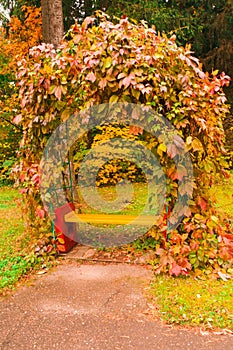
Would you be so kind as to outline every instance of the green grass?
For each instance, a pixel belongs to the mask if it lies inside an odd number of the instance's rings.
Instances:
[[[148,185],[145,183],[132,183],[133,189],[132,198],[130,198],[130,195],[126,196],[126,200],[122,202],[122,206],[121,204],[118,211],[110,211],[114,214],[125,215],[133,215],[137,216],[142,212],[147,202],[148,198]],[[100,197],[103,201],[110,203],[118,198],[118,194],[117,194],[115,186],[109,186],[105,187],[101,187],[97,190]],[[102,212],[96,209],[91,206],[92,202],[95,203],[95,195],[93,189],[89,188],[88,191],[89,196],[92,192],[93,194],[89,197],[91,198],[90,203],[86,203],[81,194],[79,190],[78,191],[81,204],[81,209],[82,213],[86,213],[97,214]],[[144,213],[145,215],[150,214],[150,211]],[[128,192],[125,191],[124,194]],[[121,199],[121,194],[119,196]]]
[[[16,200],[20,198],[20,195],[18,191],[10,187],[1,187],[0,190],[0,209],[7,209],[11,208],[16,207],[16,203],[14,203],[14,200]]]
[[[168,323],[195,326],[204,326],[217,329],[218,328],[225,328],[233,330],[233,280],[225,282],[221,280],[197,280],[191,277],[180,277],[176,278],[168,276],[156,276],[151,287],[151,291],[153,300],[158,306],[161,318]]]
[[[29,242],[29,238],[24,233],[24,229],[22,216],[20,210],[15,202],[20,198],[20,194],[15,190],[9,187],[0,188],[0,289],[7,287],[13,287],[20,277],[24,275],[32,267],[29,261],[25,260],[25,251]]]
[[[214,196],[216,197],[217,203],[217,208],[218,208],[233,217],[233,199],[232,194],[233,196],[233,173],[230,178],[228,180],[222,181],[218,184],[213,187],[211,191]]]
[[[191,277],[174,277],[161,275],[155,277],[151,289],[152,300],[157,306],[158,312],[161,318],[168,323],[195,326],[203,326],[215,328],[225,328],[233,330],[233,281],[213,280],[209,279],[203,280],[198,280]],[[233,174],[228,181],[221,182],[212,189],[212,193],[216,196],[217,203],[217,207],[228,214],[229,216],[233,217]]]
[[[118,214],[125,215],[129,214],[134,215],[139,215],[143,209],[147,201],[148,195],[148,187],[146,183],[133,183],[133,194],[131,200],[129,199],[128,203],[126,200],[125,202],[117,213]],[[102,187],[98,188],[98,193],[101,198],[105,201],[109,202],[113,201],[117,199],[117,194],[115,186],[108,186],[106,187]],[[92,188],[88,189],[89,194],[93,192],[93,196],[92,194],[90,203],[86,204],[79,190],[79,197],[81,202],[82,208],[82,213],[91,213],[96,214],[100,212],[91,206],[92,200],[95,204],[95,195]]]
[[[23,226],[23,222],[20,211],[17,206],[14,200],[19,199],[19,195],[17,191],[7,187],[3,188],[0,188],[0,260],[4,259],[14,253],[18,249],[23,248],[18,245],[18,238],[22,235],[24,230]]]
[[[221,182],[216,185],[211,189],[211,193],[216,197],[217,203],[217,208],[227,213],[233,217],[233,173],[229,180],[221,180]],[[127,215],[128,214],[135,215],[139,215],[143,209],[147,201],[148,197],[148,189],[147,184],[143,183],[134,183],[133,186],[134,193],[132,199],[129,203],[126,203],[125,207],[120,210],[117,214]],[[109,201],[113,201],[117,198],[116,187],[114,186],[107,187],[98,188],[98,193],[104,200]],[[98,211],[92,208],[91,205],[86,205],[79,191],[79,195],[81,199],[82,209],[82,213],[98,213]],[[96,196],[93,193],[93,202]],[[89,193],[91,193],[92,189],[88,189]]]

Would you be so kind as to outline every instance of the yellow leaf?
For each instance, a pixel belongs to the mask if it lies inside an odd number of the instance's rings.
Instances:
[[[211,218],[212,221],[217,224],[219,223],[219,218],[215,216],[212,215]]]
[[[103,62],[103,67],[104,69],[109,68],[110,68],[112,63],[112,59],[109,55]]]
[[[118,101],[119,97],[116,95],[112,95],[109,100],[109,103],[116,103]]]
[[[158,155],[162,156],[164,151],[164,153],[165,153],[167,149],[165,144],[161,143],[161,145],[160,143],[157,149],[157,151]]]
[[[201,142],[198,138],[194,138],[192,142],[192,145],[193,151],[203,151],[203,147]]]
[[[194,215],[195,219],[199,221],[201,221],[205,218],[203,216],[197,213],[197,214]]]
[[[70,116],[71,114],[71,110],[68,108],[67,108],[62,112],[61,117],[61,119],[63,122],[67,120]]]
[[[45,64],[43,69],[45,73],[49,74],[50,76],[53,72],[53,71],[51,67],[49,65]]]
[[[187,146],[188,144],[189,146],[192,142],[192,136],[188,136],[186,139]]]
[[[133,88],[132,88],[131,92],[132,91],[133,98],[134,97],[138,100],[140,96],[140,91]]]

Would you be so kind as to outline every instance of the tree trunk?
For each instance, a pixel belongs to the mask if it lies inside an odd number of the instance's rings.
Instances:
[[[63,20],[62,4],[62,0],[41,0],[42,14],[42,26],[43,42],[47,43],[51,43],[56,47],[58,46],[62,38],[64,33]]]

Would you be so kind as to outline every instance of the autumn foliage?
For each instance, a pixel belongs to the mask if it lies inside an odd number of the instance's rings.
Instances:
[[[29,49],[34,46],[39,44],[42,38],[42,23],[41,10],[40,8],[32,7],[22,6],[22,12],[24,19],[22,20],[15,16],[11,17],[8,27],[8,35],[7,39],[3,45],[1,45],[2,52],[7,56],[14,60],[15,59],[19,60],[22,56],[28,53]]]
[[[63,44],[56,50],[50,45],[42,44],[30,50],[30,54],[23,59],[19,66],[17,76],[20,88],[21,110],[13,121],[24,129],[19,165],[14,169],[20,184],[24,189],[25,199],[28,216],[28,222],[36,229],[48,220],[40,200],[40,174],[39,163],[46,143],[51,134],[59,124],[68,119],[70,115],[93,105],[104,103],[129,102],[143,106],[150,106],[159,115],[166,117],[175,128],[184,141],[192,160],[194,172],[194,195],[186,215],[179,227],[165,235],[158,226],[149,232],[157,241],[157,248],[154,254],[154,259],[157,273],[167,271],[173,275],[188,274],[192,269],[199,273],[203,270],[209,273],[222,271],[233,274],[233,238],[231,221],[216,210],[209,189],[221,176],[227,176],[222,121],[229,112],[225,96],[222,90],[223,86],[229,84],[229,77],[216,71],[210,75],[202,71],[202,66],[190,51],[190,47],[178,47],[175,42],[175,37],[168,38],[164,35],[159,35],[152,29],[142,24],[136,25],[132,24],[125,18],[114,24],[104,16],[88,18],[81,25],[74,25],[69,33],[69,40],[64,39]],[[178,154],[179,145],[166,148],[162,141],[153,139],[146,132],[130,129],[130,134],[144,142],[148,141],[148,146],[158,158],[166,175],[167,187],[167,201],[171,211],[178,196],[178,181],[186,176],[185,170],[177,169],[171,158]],[[183,198],[190,187],[190,183],[184,184],[181,194]],[[36,211],[40,215],[35,224]]]
[[[41,40],[41,26],[42,22],[41,15],[41,11],[39,8],[23,6],[22,9],[22,20],[14,16],[10,20],[7,30],[2,27],[0,33],[0,108],[0,182],[5,182],[9,181],[10,170],[14,162],[19,143],[20,136],[20,129],[13,126],[11,123],[18,110],[19,103],[18,96],[18,88],[15,83],[15,73],[17,69],[18,63],[22,57],[29,52],[29,49],[36,45],[38,45]]]

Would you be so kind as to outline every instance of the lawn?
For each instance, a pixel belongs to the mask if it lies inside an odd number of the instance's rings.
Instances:
[[[159,316],[165,321],[170,324],[175,324],[197,326],[203,326],[214,329],[221,328],[229,329],[233,331],[233,281],[231,280],[225,282],[221,280],[212,280],[208,279],[204,280],[200,280],[194,279],[192,276],[186,277],[156,276],[151,287],[152,300],[157,306]]]
[[[119,211],[117,211],[117,214],[126,215],[128,214],[133,215],[139,215],[142,211],[147,201],[148,195],[148,187],[146,183],[133,183],[132,186],[133,187],[132,196],[128,195],[128,191],[126,197],[121,206],[119,206]],[[95,209],[96,208],[91,207],[91,203],[95,203],[95,194],[94,189],[88,187],[87,191],[90,198],[89,205],[86,204],[79,190],[78,189],[79,197],[81,202],[81,206],[82,213],[93,213],[91,214],[99,213],[99,210]],[[99,196],[104,200],[108,202],[112,202],[116,200],[118,196],[115,186],[111,186],[107,187],[101,187],[97,189]],[[124,195],[125,191],[123,193],[119,194],[119,196]]]
[[[230,178],[231,179],[223,180],[216,185],[211,189],[212,194],[213,194],[217,201],[217,207],[228,214],[233,216],[233,173]],[[148,189],[147,184],[143,183],[133,183],[133,194],[131,200],[125,202],[126,206],[119,210],[118,214],[127,215],[127,214],[134,215],[139,215],[143,209],[146,202],[148,198]],[[117,197],[116,186],[110,187],[104,187],[98,188],[98,193],[104,200],[109,201],[115,201]],[[79,190],[78,192],[81,203],[81,207],[82,213],[99,213],[99,211],[94,209],[90,206],[86,205]],[[89,188],[87,191],[92,201],[95,202],[95,194],[93,189]]]
[[[218,184],[213,187],[212,190],[212,195],[213,193],[216,198],[217,202],[217,207],[221,210],[222,210],[228,214],[233,217],[233,174],[231,174],[231,176],[229,180],[222,181]]]

